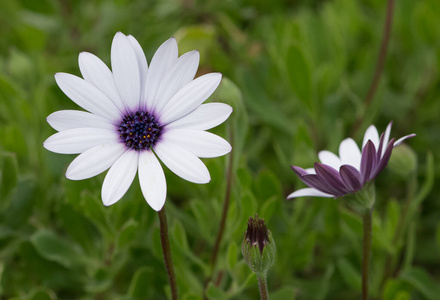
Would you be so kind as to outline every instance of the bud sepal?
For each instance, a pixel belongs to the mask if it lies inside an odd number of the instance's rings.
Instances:
[[[251,269],[255,273],[259,276],[266,276],[268,269],[273,265],[276,254],[276,246],[271,233],[267,228],[264,219],[259,218],[256,214],[255,218],[249,218],[247,231],[246,231],[242,245],[242,252],[245,262]]]

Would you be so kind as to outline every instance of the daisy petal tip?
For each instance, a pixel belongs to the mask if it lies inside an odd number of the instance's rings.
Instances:
[[[66,171],[65,175],[66,179],[67,179],[71,180],[76,181],[84,179],[83,177],[79,176],[78,172],[77,172],[74,170],[69,166]]]
[[[295,173],[298,177],[301,177],[307,174],[307,173],[308,172],[303,169],[299,167],[295,166],[292,165],[291,168]]]
[[[218,82],[217,85],[220,84],[220,83],[222,79],[222,75],[223,77],[222,73],[216,72],[214,72],[212,73],[207,74],[204,76],[209,75],[212,79],[213,81]]]
[[[162,210],[163,207],[165,203],[165,201],[162,201],[164,202],[160,204],[156,203],[155,204],[149,203],[149,206],[154,210],[158,212],[161,210]]]
[[[104,193],[102,193],[102,199],[103,205],[107,207],[112,205],[119,201],[121,199],[112,199],[112,197],[111,196]]]

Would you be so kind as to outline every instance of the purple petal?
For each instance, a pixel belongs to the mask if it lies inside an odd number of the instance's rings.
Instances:
[[[385,134],[383,132],[380,137],[379,145],[377,149],[376,160],[377,161],[379,161],[382,155],[383,149],[384,142],[385,143],[387,143],[387,141],[385,141],[385,136],[384,138]]]
[[[371,140],[367,142],[367,143],[363,149],[362,154],[360,171],[362,178],[362,185],[367,181],[373,178],[372,176],[375,169],[377,159],[376,154],[376,150],[374,145],[372,141]]]
[[[354,192],[361,189],[362,188],[361,175],[359,171],[357,169],[350,165],[342,165],[339,172],[342,180],[347,188],[350,192]]]
[[[293,166],[292,167],[293,170],[299,178],[303,182],[310,187],[314,188],[325,193],[334,195],[337,191],[330,189],[314,174],[309,174],[303,169],[299,167]]]
[[[291,166],[292,170],[295,172],[298,177],[301,177],[305,175],[309,174],[307,171],[302,168],[295,166]]]
[[[336,170],[331,167],[324,164],[319,163],[315,163],[314,167],[317,175],[320,180],[325,184],[328,189],[333,191],[332,195],[333,194],[338,195],[342,195],[347,193],[348,191],[345,187],[345,186],[341,179],[339,174]]]
[[[393,137],[388,145],[381,159],[377,164],[374,171],[373,176],[371,176],[371,180],[372,179],[378,176],[379,173],[384,169],[388,162],[390,158],[394,144],[395,140]]]

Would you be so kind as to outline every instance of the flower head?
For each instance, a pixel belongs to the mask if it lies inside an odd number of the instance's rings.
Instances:
[[[142,192],[149,205],[157,211],[164,206],[166,195],[166,184],[164,172],[158,158],[173,172],[184,179],[197,183],[206,183],[210,181],[209,171],[199,158],[215,157],[225,155],[232,149],[228,142],[218,136],[205,131],[224,122],[232,112],[232,108],[226,104],[218,103],[202,104],[217,88],[221,80],[221,73],[210,73],[194,79],[199,63],[199,51],[191,51],[178,57],[178,47],[175,39],[171,38],[162,44],[155,53],[149,66],[142,49],[136,39],[118,32],[113,39],[111,50],[111,59],[112,71],[97,57],[90,53],[84,52],[79,55],[79,66],[83,78],[64,73],[56,73],[55,78],[58,85],[69,98],[87,111],[68,110],[58,111],[48,116],[47,120],[50,125],[59,132],[48,138],[44,143],[44,147],[53,152],[64,154],[79,154],[68,167],[66,177],[73,180],[80,180],[92,177],[109,169],[102,186],[102,200],[105,205],[114,204],[125,194],[138,171]]]
[[[296,197],[306,196],[329,197],[340,197],[354,193],[360,190],[369,182],[376,178],[380,172],[384,169],[390,158],[393,147],[397,146],[406,139],[416,135],[412,134],[403,137],[395,141],[394,138],[389,141],[392,122],[390,122],[385,131],[380,137],[375,126],[371,124],[365,133],[361,152],[354,140],[350,138],[343,140],[339,147],[339,157],[330,151],[321,151],[319,154],[320,163],[316,162],[313,169],[304,169],[292,165],[292,169],[303,182],[310,187],[296,191],[289,195],[288,199]]]
[[[265,274],[269,268],[273,265],[275,259],[276,249],[275,243],[272,238],[271,232],[267,228],[264,219],[260,218],[256,214],[255,218],[249,218],[247,230],[245,233],[242,245],[242,253],[245,261],[252,271],[259,274]]]

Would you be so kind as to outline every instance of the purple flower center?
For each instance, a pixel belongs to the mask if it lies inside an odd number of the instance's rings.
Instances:
[[[118,130],[120,134],[121,141],[126,144],[129,149],[134,149],[138,151],[143,150],[149,150],[156,143],[160,136],[162,128],[159,123],[156,117],[152,114],[146,111],[136,111],[136,112],[125,115],[120,124]]]

